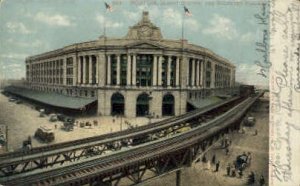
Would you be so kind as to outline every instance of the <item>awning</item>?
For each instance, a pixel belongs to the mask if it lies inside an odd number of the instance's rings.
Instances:
[[[203,99],[191,99],[187,101],[190,104],[196,108],[202,108],[206,106],[214,104],[225,100],[223,99],[222,99],[216,96],[212,96],[214,97],[210,97]]]
[[[5,87],[5,91],[21,96],[27,98],[46,104],[53,106],[66,108],[75,109],[81,109],[85,107],[87,105],[97,100],[97,98],[91,98],[73,97],[51,92],[46,92],[34,90],[18,87],[13,87],[9,86],[11,87]]]

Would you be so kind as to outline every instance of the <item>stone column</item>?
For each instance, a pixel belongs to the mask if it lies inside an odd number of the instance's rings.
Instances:
[[[51,76],[52,80],[52,84],[55,84],[55,77],[54,79],[56,70],[55,65],[55,61],[52,61],[52,78]]]
[[[121,67],[120,60],[120,54],[118,54],[117,57],[117,75],[116,73],[117,77],[117,85],[120,85],[120,77],[121,79],[120,74],[121,74],[120,71]]]
[[[156,85],[161,86],[162,84],[162,56],[159,56],[158,65],[158,84]]]
[[[127,54],[127,86],[130,86],[131,84],[131,55]]]
[[[179,71],[180,67],[179,68],[180,65],[179,58],[177,55],[176,60],[176,76],[175,74],[176,81],[175,79],[176,82],[175,83],[176,87],[179,86],[179,82],[180,76],[179,78],[180,70]]]
[[[63,85],[67,85],[67,81],[66,83],[67,77],[67,72],[66,74],[67,70],[67,62],[66,64],[67,58],[63,58]]]
[[[96,57],[96,64],[95,62],[96,68],[95,66],[96,70],[96,74],[95,77],[96,81],[96,85],[100,84],[99,83],[99,63],[100,65],[99,60],[99,55],[94,56]]]
[[[107,85],[111,85],[111,56],[109,55],[107,55]]]
[[[230,72],[230,87],[233,87],[234,85],[234,77],[235,73],[234,68],[231,67]]]
[[[86,84],[86,56],[83,56],[83,82],[81,83]]]
[[[201,87],[204,87],[204,64],[203,66],[204,62],[202,59],[200,62],[200,66],[201,70],[200,68],[201,73],[200,74],[200,83]]]
[[[211,63],[211,88],[215,88],[215,64],[212,60]]]
[[[200,76],[199,78],[200,74],[200,70],[199,67],[200,69],[199,60],[196,60],[196,86],[199,87],[199,82]]]
[[[183,61],[185,61],[181,64],[187,64],[185,65],[180,66],[182,67],[182,70],[181,71],[185,74],[185,86],[191,86],[190,81],[191,80],[190,73],[191,73],[190,70],[191,62],[190,64],[190,59],[187,57],[183,57]],[[182,71],[183,70],[184,70],[183,66],[186,66],[185,71]]]
[[[181,65],[179,66],[180,68],[180,85],[182,88],[186,88],[186,87],[188,84],[189,78],[188,80],[189,74],[189,61],[187,57],[186,56],[182,56]]]
[[[195,59],[192,59],[192,66],[191,79],[191,86],[194,87],[195,83]]]
[[[89,60],[89,70],[88,68],[89,74],[89,80],[88,84],[92,84],[92,74],[93,76],[92,71],[93,71],[92,64],[92,56],[90,55],[88,56]]]
[[[171,63],[172,59],[171,56],[168,56],[167,69],[167,86],[170,86],[171,74]]]
[[[136,54],[133,55],[132,68],[132,85],[135,86],[136,86]]]
[[[77,83],[79,84],[83,83],[81,81],[81,75],[82,77],[81,71],[81,67],[82,69],[81,64],[81,57],[79,57],[79,60],[77,62],[77,69],[78,75],[77,73],[78,80],[77,78]]]
[[[73,66],[73,84],[71,85],[76,86],[77,74],[77,61],[76,56],[72,56],[72,58],[73,64],[72,62]]]
[[[54,63],[55,63],[54,66],[54,71],[55,69],[54,76],[55,84],[59,84],[57,82],[57,77],[59,77],[59,74],[57,74],[58,65],[57,64],[57,60],[55,60]]]
[[[107,73],[108,75],[107,68],[108,65],[107,64],[106,57],[104,53],[99,53],[98,56],[98,84],[100,86],[105,86],[107,81]]]
[[[206,85],[206,79],[207,81],[206,77],[207,78],[206,76],[207,72],[206,74],[207,68],[207,59],[204,59],[203,64],[203,70],[204,74],[203,75],[203,81],[204,85],[203,86],[204,88],[208,88]]]
[[[153,72],[152,81],[152,85],[155,86],[157,85],[157,56],[153,55]]]

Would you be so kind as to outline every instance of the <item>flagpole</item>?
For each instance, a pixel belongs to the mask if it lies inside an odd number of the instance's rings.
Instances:
[[[181,41],[181,65],[183,65],[183,62],[182,64],[184,57],[184,22],[185,16],[183,13],[182,18],[182,26]]]
[[[104,45],[104,50],[105,66],[106,70],[108,69],[107,64],[107,59],[108,61],[107,57],[107,53],[106,40],[107,39],[106,36],[106,17],[107,9],[105,13],[104,12],[104,16],[103,25],[104,23],[103,27],[104,25],[103,29]],[[109,83],[108,82],[107,77],[107,73],[105,79],[105,84]]]
[[[182,15],[182,24],[181,37],[181,41],[182,39],[181,43],[182,47],[181,45],[182,49],[182,54],[183,56],[184,44],[184,29],[185,15]]]
[[[106,37],[106,17],[104,13],[104,21],[103,22],[104,26],[103,30],[104,28],[103,33],[104,37]]]
[[[183,15],[182,18],[182,41],[184,38],[184,27],[185,15]]]

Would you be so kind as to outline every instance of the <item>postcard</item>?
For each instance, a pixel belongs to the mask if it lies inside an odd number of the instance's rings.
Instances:
[[[299,147],[298,140],[300,133],[300,77],[299,73],[300,33],[300,1],[292,0],[104,0],[0,0],[0,185],[102,185],[180,186],[241,185],[300,186]]]

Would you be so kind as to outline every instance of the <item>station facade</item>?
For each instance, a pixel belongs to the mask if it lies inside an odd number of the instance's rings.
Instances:
[[[150,21],[148,12],[143,12],[141,20],[135,25],[129,28],[127,35],[122,38],[109,38],[101,35],[98,40],[75,44],[56,50],[26,58],[26,83],[28,88],[43,92],[61,94],[74,97],[94,97],[98,104],[97,111],[99,115],[125,115],[126,117],[147,116],[157,117],[182,114],[186,112],[187,100],[192,99],[204,99],[210,96],[220,94],[229,94],[235,83],[235,66],[225,59],[208,49],[190,43],[186,40],[176,40],[164,39],[160,29]]]

